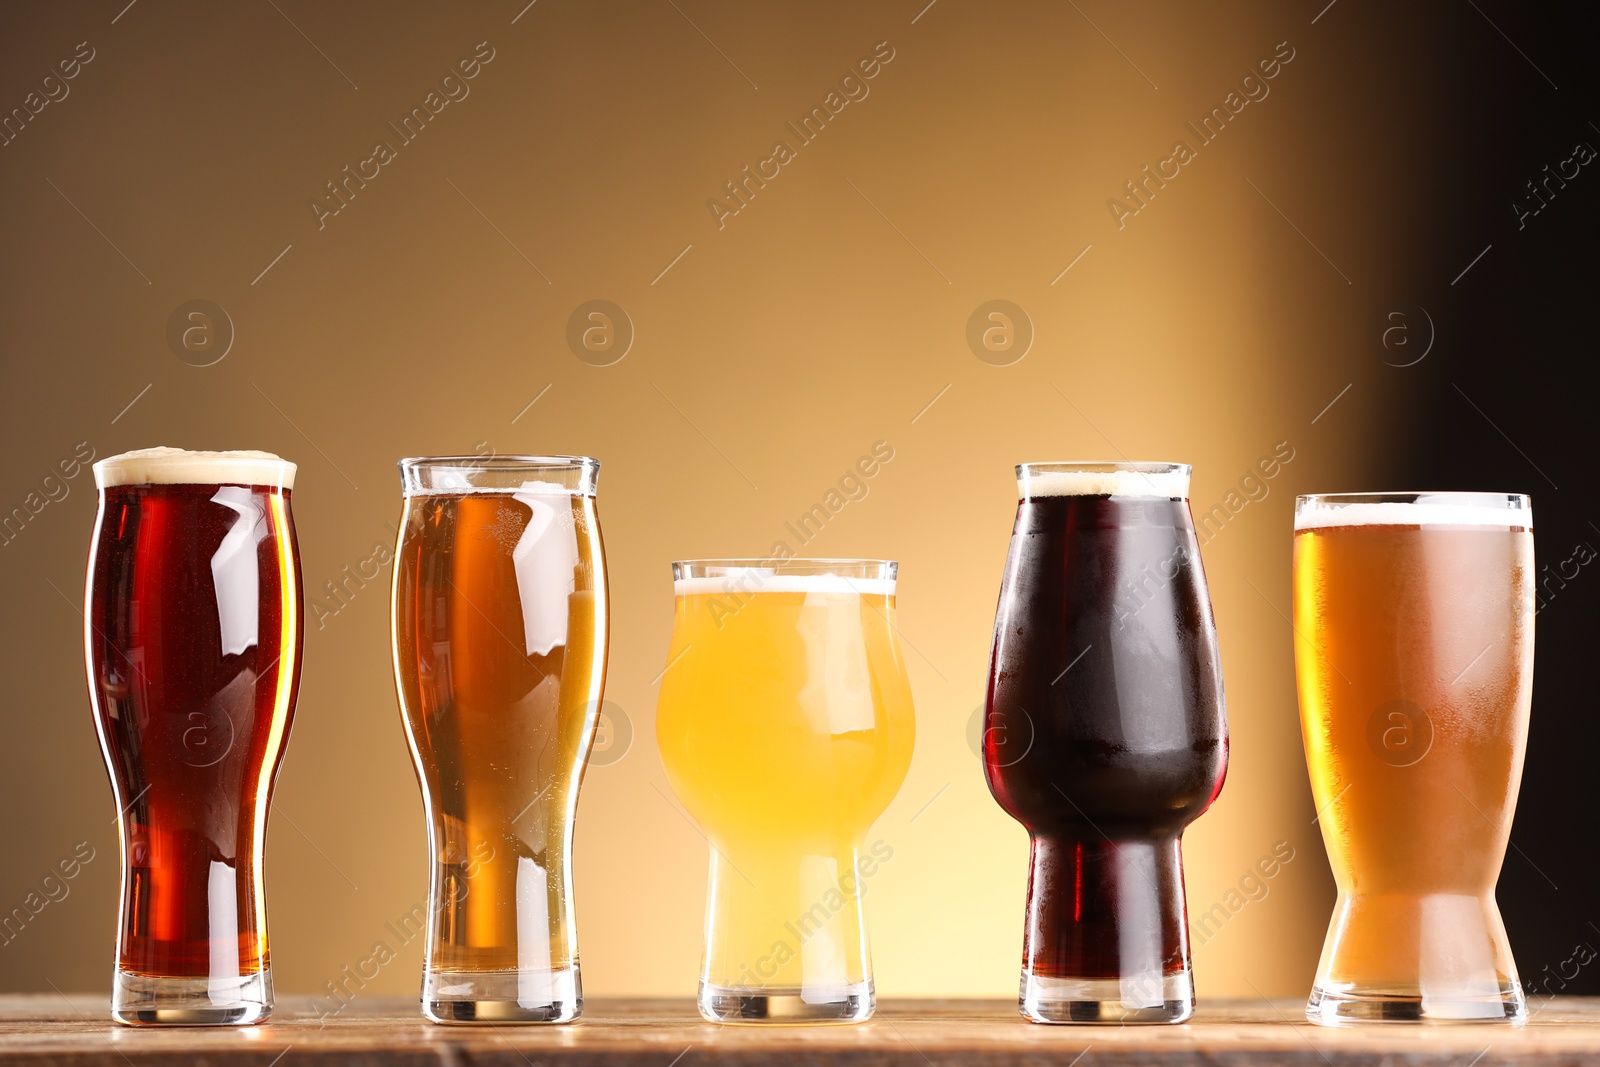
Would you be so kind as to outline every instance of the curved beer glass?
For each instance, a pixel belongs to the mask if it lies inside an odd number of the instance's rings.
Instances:
[[[111,1015],[122,1024],[248,1024],[268,1018],[273,1005],[262,869],[267,810],[297,696],[302,640],[301,576],[289,505],[296,465],[264,452],[192,452],[158,447],[112,457],[94,464],[99,503],[85,595],[86,668],[95,724],[117,803],[122,865],[119,936]]]
[[[1526,496],[1488,493],[1398,493],[1306,496],[1297,499],[1293,573],[1296,669],[1307,766],[1339,895],[1306,1014],[1313,1022],[1471,1020],[1522,1022],[1526,1014],[1522,991],[1493,892],[1507,846],[1524,756],[1533,676],[1535,569],[1531,508]]]
[[[999,805],[1026,827],[1031,838],[1031,867],[1019,1007],[1032,1022],[1179,1022],[1191,1016],[1193,1000],[1180,843],[1183,828],[1205,810],[1221,790],[1227,762],[1227,732],[1215,625],[1187,499],[1189,466],[1151,463],[1031,463],[1017,467],[1019,502],[995,622],[983,748],[986,778]]]
[[[585,457],[471,457],[408,458],[400,463],[405,499],[394,574],[392,633],[397,688],[427,815],[431,856],[431,901],[422,997],[423,1014],[437,1023],[568,1022],[582,1012],[570,863],[574,812],[603,694],[608,628],[608,591],[595,496],[599,462]]]
[[[894,623],[896,564],[885,560],[676,561],[674,630],[657,708],[657,742],[670,784],[712,845],[704,955],[698,1002],[702,1016],[713,1022],[854,1022],[871,1016],[874,1000],[862,898],[873,875],[894,853],[887,841],[867,842],[868,830],[899,789],[909,766],[915,730],[910,690]]]

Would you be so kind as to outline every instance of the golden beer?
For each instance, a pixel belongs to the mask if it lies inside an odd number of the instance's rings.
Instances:
[[[406,496],[395,569],[393,615],[395,671],[409,739],[427,811],[434,864],[423,1006],[434,1021],[568,1021],[582,1010],[570,867],[573,813],[603,691],[607,628],[607,587],[594,493],[598,464],[584,457],[404,460]]]
[[[710,1021],[855,1021],[871,1015],[873,999],[862,897],[879,867],[894,856],[888,841],[867,842],[869,828],[897,791],[909,767],[915,731],[910,690],[894,624],[894,564],[866,561],[793,560],[778,564],[702,561],[674,564],[676,601],[673,636],[657,710],[657,740],[669,781],[712,845],[712,853],[700,1011]]]
[[[1339,895],[1307,1012],[1312,1021],[1447,1019],[1522,1020],[1524,1001],[1493,891],[1508,842],[1524,755],[1533,672],[1534,556],[1530,508],[1525,496],[1438,493],[1299,498],[1294,555],[1294,615],[1297,676],[1304,738],[1314,797]]]

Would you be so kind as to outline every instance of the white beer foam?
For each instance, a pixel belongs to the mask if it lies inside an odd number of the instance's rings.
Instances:
[[[1030,471],[1018,478],[1019,497],[1023,499],[1060,496],[1108,496],[1187,499],[1190,477],[1185,469],[1171,471],[1143,472],[1130,470],[1088,471]]]
[[[776,575],[763,568],[737,569],[721,576],[678,579],[674,581],[674,595],[713,595],[742,596],[760,593],[793,593],[834,595],[872,595],[891,596],[895,594],[895,581],[890,579],[858,579],[829,574],[809,575]]]
[[[1374,502],[1373,503],[1321,504],[1299,510],[1295,517],[1295,531],[1340,527],[1365,526],[1431,526],[1435,525],[1532,528],[1531,508],[1514,509],[1477,504]]]
[[[196,451],[161,446],[130,451],[98,461],[93,466],[97,487],[149,484],[230,484],[293,489],[296,464],[269,452],[252,450]]]
[[[433,476],[435,484],[427,487],[406,487],[403,494],[408,497],[431,496],[464,496],[477,494],[511,496],[526,494],[533,495],[584,495],[581,489],[556,482],[533,480],[523,481],[520,485],[488,486],[471,484],[464,474],[436,469]]]

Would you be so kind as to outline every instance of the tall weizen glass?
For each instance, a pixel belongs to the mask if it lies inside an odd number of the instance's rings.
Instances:
[[[1293,574],[1296,666],[1306,760],[1339,895],[1306,1014],[1314,1022],[1474,1020],[1520,1023],[1526,1016],[1523,994],[1493,892],[1508,842],[1524,757],[1533,678],[1535,569],[1530,501],[1520,494],[1412,493],[1301,496],[1296,507]]]
[[[657,741],[670,783],[712,846],[699,1010],[712,1022],[855,1022],[871,1016],[874,1000],[863,900],[869,882],[894,853],[888,841],[867,842],[868,831],[898,790],[910,765],[915,729],[910,691],[894,621],[897,564],[886,560],[685,560],[672,564],[676,597],[673,635],[657,707]]]
[[[1180,1022],[1194,1012],[1181,851],[1181,832],[1219,795],[1229,752],[1221,667],[1212,610],[1187,498],[1190,467],[1158,463],[1028,463],[1017,467],[1019,501],[995,622],[983,752],[987,780],[998,803],[1030,832],[1031,862],[1019,1009],[1032,1022]]]
[[[405,497],[394,576],[392,631],[397,688],[427,815],[431,854],[431,906],[422,998],[424,1015],[441,1023],[568,1022],[581,1014],[582,998],[571,880],[572,821],[603,694],[608,628],[608,586],[595,500],[599,462],[586,457],[474,456],[406,459],[400,465]]]
[[[95,724],[117,802],[122,865],[121,902],[112,1014],[122,1024],[250,1024],[268,1018],[273,1007],[262,863],[270,797],[296,700],[302,645],[302,595],[297,549],[289,505],[296,465],[265,452],[193,452],[155,447],[112,457],[94,464],[99,504],[86,584],[85,631],[86,668]]]

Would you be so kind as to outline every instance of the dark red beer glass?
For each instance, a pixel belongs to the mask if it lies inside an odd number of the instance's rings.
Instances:
[[[100,461],[94,468],[100,498],[86,591],[86,665],[96,727],[118,806],[123,868],[112,1017],[126,1024],[241,1024],[259,1022],[271,1013],[272,995],[261,865],[271,790],[292,717],[301,659],[301,580],[289,504],[295,466],[268,453],[145,449]]]
[[[1020,1001],[1020,1012],[1035,1022],[1180,1022],[1194,1008],[1180,845],[1182,830],[1214,801],[1226,775],[1227,741],[1221,671],[1212,612],[1187,499],[1190,468],[1180,464],[1060,463],[1017,467],[1020,500],[1001,590],[991,660],[983,750],[987,778],[994,797],[1030,834],[1032,852]]]

